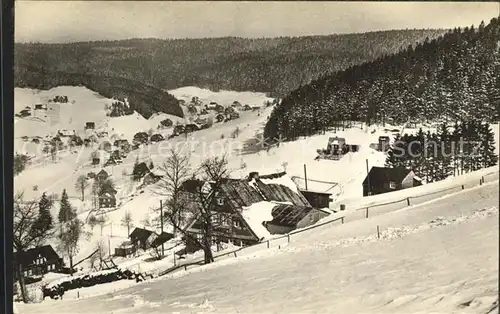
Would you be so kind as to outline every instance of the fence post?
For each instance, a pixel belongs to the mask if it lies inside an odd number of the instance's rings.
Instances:
[[[367,206],[366,211],[366,218],[370,217],[369,216],[369,209]]]
[[[341,223],[344,224],[344,217],[341,217]]]
[[[410,206],[410,199],[408,196],[407,201],[407,205]]]
[[[380,238],[380,230],[378,224],[377,226],[377,234],[379,240]]]
[[[77,296],[78,300],[80,296],[79,294],[79,291],[77,291]]]
[[[287,237],[288,243],[290,243],[290,234],[288,234]]]
[[[482,185],[482,177],[480,180],[480,185]]]
[[[463,191],[465,187],[463,186],[465,185],[462,185],[462,189]]]
[[[184,267],[185,271],[187,271],[187,264],[185,264]]]
[[[267,240],[267,248],[271,247],[270,246],[269,240]]]
[[[234,256],[236,259],[237,255],[236,251],[234,251],[234,252]]]

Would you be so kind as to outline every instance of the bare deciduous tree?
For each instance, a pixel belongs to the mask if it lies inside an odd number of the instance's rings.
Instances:
[[[79,241],[82,234],[83,224],[78,218],[74,218],[63,225],[62,231],[58,238],[59,238],[59,246],[60,250],[64,252],[68,256],[70,264],[70,273],[73,274],[73,260],[74,256],[78,253],[79,249]]]
[[[130,234],[130,229],[133,225],[133,222],[131,214],[128,210],[124,215],[121,221],[122,226],[128,227],[127,228],[127,236],[131,235]]]
[[[166,196],[167,199],[162,209],[163,213],[163,223],[171,225],[176,233],[180,233],[186,241],[191,241],[197,246],[203,249],[205,257],[205,263],[210,263],[214,261],[211,247],[213,230],[214,226],[213,221],[213,217],[216,213],[216,198],[218,194],[223,180],[228,177],[227,160],[225,156],[206,159],[197,170],[202,176],[202,180],[209,184],[210,188],[209,190],[204,189],[200,183],[195,192],[187,193],[182,190],[182,184],[189,178],[194,176],[191,172],[189,165],[189,157],[182,155],[179,151],[171,150],[169,155],[161,167],[165,174],[159,186],[161,187],[161,194]],[[200,219],[202,226],[202,233],[201,240],[187,233],[185,229],[187,220],[190,219]]]
[[[24,201],[23,197],[23,193],[17,193],[14,197],[14,208],[13,231],[13,246],[17,253],[17,264],[15,270],[19,279],[19,283],[23,302],[27,302],[27,295],[24,277],[24,272],[20,261],[23,257],[23,254],[31,247],[42,242],[52,236],[52,231],[49,226],[46,226],[38,223],[39,219],[38,211],[38,203],[36,200]]]
[[[90,185],[90,184],[87,177],[84,175],[80,175],[77,179],[75,183],[75,187],[77,191],[81,192],[82,196],[82,201],[84,201],[85,197],[85,191]]]

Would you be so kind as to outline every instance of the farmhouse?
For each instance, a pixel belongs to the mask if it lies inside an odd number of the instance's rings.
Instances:
[[[269,213],[278,218],[272,220],[275,226],[282,226],[284,230],[292,230],[315,222],[323,217],[323,212],[314,210],[304,196],[297,190],[290,178],[289,184],[284,184],[287,178],[286,172],[262,176],[253,171],[246,179],[224,179],[214,198],[215,206],[211,217],[214,230],[212,237],[213,243],[224,242],[229,242],[239,245],[251,245],[260,241],[268,231],[263,232],[265,221],[248,221],[245,217],[249,211],[262,210],[258,207],[262,205],[273,210]],[[212,193],[214,184],[194,179],[184,181],[182,188],[196,212],[196,207],[201,206],[197,201],[198,195]],[[186,248],[189,253],[197,249],[196,241],[190,239],[201,241],[203,224],[200,215],[195,215],[185,228],[188,239]],[[301,214],[299,220],[290,222],[282,217],[295,216],[298,208]],[[277,207],[284,202],[292,205],[287,207]]]
[[[421,179],[415,176],[414,171],[403,168],[372,167],[367,176],[363,182],[363,196],[375,195],[408,188],[421,185]]]
[[[19,252],[14,252],[13,257],[14,265],[16,269],[21,267],[25,277],[39,276],[52,271],[60,271],[63,266],[63,260],[50,245],[43,246],[32,248],[20,254]],[[14,279],[17,280],[18,272],[14,270]]]
[[[130,239],[135,250],[139,249],[139,248],[144,250],[148,248],[148,239],[152,236],[153,232],[149,230],[137,227],[136,227],[129,236]]]

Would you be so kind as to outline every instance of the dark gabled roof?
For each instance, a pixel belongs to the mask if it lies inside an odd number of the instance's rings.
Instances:
[[[174,238],[174,235],[170,233],[164,232],[160,234],[152,241],[151,246],[153,247],[157,247],[168,241],[173,238]]]
[[[98,175],[104,175],[109,176],[109,174],[103,169],[97,173],[96,175],[100,176]]]
[[[288,187],[283,185],[277,184],[265,184],[259,180],[255,180],[258,188],[265,198],[265,199],[269,201],[286,202],[290,202],[295,205],[302,206],[311,206],[307,200],[301,193],[297,193],[293,191]]]
[[[259,178],[262,179],[275,179],[283,177],[285,174],[286,176],[286,172],[283,171],[283,172],[276,173],[264,175],[259,175]]]
[[[54,250],[51,245],[47,245],[39,247],[32,248],[24,252],[21,257],[20,261],[23,266],[27,266],[32,265],[33,261],[37,259],[39,255],[46,258],[48,262],[49,261],[54,261],[60,259],[59,255]],[[13,257],[14,263],[17,263],[18,258],[20,253],[14,251]]]
[[[255,188],[251,186],[247,180],[239,180],[229,179],[224,182],[221,186],[221,191],[226,197],[226,201],[228,205],[235,209],[240,208],[244,206],[250,206],[255,203],[262,201],[265,201],[264,197]]]
[[[273,208],[271,213],[273,217],[273,219],[270,223],[281,226],[294,227],[308,214],[314,209],[311,207],[301,206],[282,204],[278,204]]]
[[[129,238],[135,238],[141,240],[146,240],[153,232],[149,230],[141,228],[136,227],[129,236]]]
[[[370,180],[370,186],[376,183],[385,182],[389,182],[391,181],[399,183],[403,181],[406,176],[412,171],[401,167],[395,168],[377,167],[375,166],[371,168],[369,173],[363,182],[363,184],[367,184],[368,176]]]

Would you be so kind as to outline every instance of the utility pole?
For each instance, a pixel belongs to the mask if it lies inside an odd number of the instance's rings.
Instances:
[[[305,184],[305,188],[306,192],[308,190],[307,181],[307,175],[306,164],[304,164],[304,168]]]
[[[160,200],[160,212],[161,218],[160,216],[161,228],[161,233],[160,233],[162,236],[163,232],[163,215],[162,204],[162,200]],[[162,248],[162,258],[164,255],[164,245],[163,243],[161,244]]]

